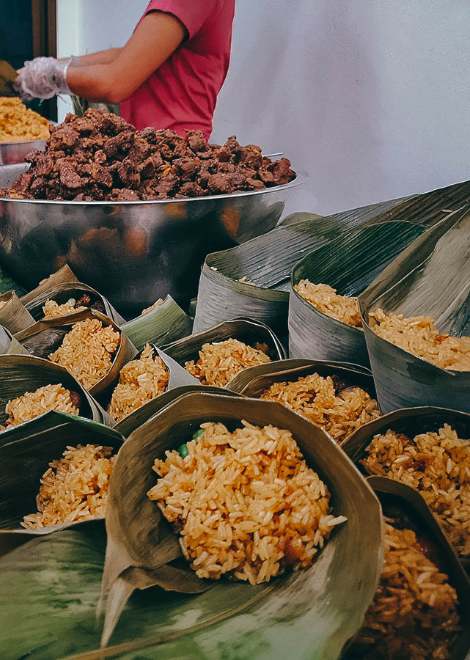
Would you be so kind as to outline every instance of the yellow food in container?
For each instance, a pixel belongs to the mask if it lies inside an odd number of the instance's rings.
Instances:
[[[0,97],[0,142],[32,141],[41,140],[47,140],[49,137],[49,121],[37,113],[29,109],[23,104],[19,98],[13,97]]]

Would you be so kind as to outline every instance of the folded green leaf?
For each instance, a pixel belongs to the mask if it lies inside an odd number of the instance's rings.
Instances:
[[[121,327],[122,332],[126,335],[137,349],[142,349],[146,343],[152,343],[161,346],[167,344],[190,334],[192,326],[192,321],[189,317],[170,296],[167,296],[162,304],[149,312],[124,323]]]
[[[46,472],[51,461],[61,458],[67,447],[90,444],[113,447],[116,454],[123,442],[123,437],[115,431],[101,424],[77,417],[54,412],[49,412],[37,421],[17,427],[17,434],[0,445],[0,536],[20,535],[24,541],[34,536],[47,534],[83,522],[71,522],[42,528],[26,529],[20,524],[24,516],[36,512],[36,497],[39,490],[41,477]]]
[[[451,649],[451,660],[465,660],[470,649],[470,627],[464,623],[470,620],[470,583],[468,577],[436,520],[424,500],[418,492],[407,486],[382,477],[370,477],[367,481],[379,499],[385,516],[395,521],[399,526],[414,530],[424,549],[426,556],[437,564],[440,569],[448,575],[450,584],[456,589],[458,596],[460,615],[463,626]],[[362,657],[366,655],[357,648],[354,657]],[[345,660],[350,656],[346,652]]]
[[[423,227],[405,222],[388,222],[373,225],[363,226],[342,235],[304,257],[294,268],[292,274],[289,308],[289,353],[291,357],[351,362],[368,366],[369,362],[364,334],[362,328],[349,326],[321,312],[299,295],[294,287],[304,278],[315,284],[325,284],[334,288],[340,296],[358,296],[385,266],[414,239],[422,233]]]
[[[112,319],[116,324],[121,325],[124,323],[124,319],[114,308],[108,300],[97,291],[91,287],[80,282],[73,281],[69,282],[65,282],[46,288],[34,298],[26,304],[26,308],[36,321],[44,319],[43,306],[47,300],[52,300],[62,305],[72,298],[78,300],[85,295],[90,299],[89,303],[81,305],[102,313]],[[66,318],[64,316],[55,318]]]
[[[27,355],[0,355],[0,423],[4,424],[7,417],[5,410],[7,402],[46,385],[60,384],[66,389],[79,395],[79,412],[81,416],[97,422],[108,423],[108,417],[102,408],[68,371],[50,361]],[[37,428],[44,416],[31,420],[17,426],[9,427],[0,433],[0,447],[6,443],[12,442],[28,430]]]
[[[252,346],[258,343],[266,343],[269,349],[268,354],[272,360],[282,359],[285,355],[285,351],[280,341],[274,332],[265,324],[248,319],[237,318],[232,320],[223,322],[207,330],[195,333],[165,347],[165,352],[181,365],[193,359],[197,360],[199,352],[205,343],[220,342],[232,338]]]
[[[470,261],[468,257],[470,228],[470,213],[465,210],[454,212],[420,236],[390,264],[370,285],[359,298],[365,336],[380,403],[385,412],[403,407],[429,405],[448,407],[470,412],[470,373],[445,370],[421,359],[376,335],[369,326],[369,312],[377,308],[407,316],[423,315],[432,317],[442,331],[455,335],[470,334],[470,299],[468,287],[470,280]]]
[[[97,311],[87,310],[78,313],[57,319],[43,320],[38,322],[16,335],[17,340],[32,354],[45,359],[60,346],[65,336],[75,323],[89,319],[98,319],[104,326],[111,325],[120,335],[120,342],[110,370],[102,379],[89,389],[90,394],[94,396],[103,396],[116,381],[120,370],[137,352],[135,348],[116,324],[108,317]]]
[[[152,470],[154,459],[162,456],[167,449],[175,449],[205,421],[221,421],[230,425],[245,420],[259,425],[271,424],[291,430],[309,464],[317,470],[332,492],[336,511],[347,516],[347,523],[336,530],[312,568],[275,579],[268,585],[255,586],[219,581],[206,593],[193,596],[175,611],[169,594],[159,594],[159,600],[169,614],[174,611],[173,639],[181,636],[176,657],[184,657],[196,643],[202,658],[220,657],[220,643],[228,644],[236,638],[240,657],[248,657],[254,635],[262,646],[266,657],[287,653],[288,649],[296,648],[295,657],[337,658],[344,644],[358,629],[375,590],[381,566],[382,527],[378,504],[366,484],[344,454],[324,432],[278,404],[248,399],[193,393],[180,398],[134,432],[122,447],[112,476],[107,517],[108,544],[103,586],[106,619],[103,640],[107,641],[131,591],[121,583],[123,579],[137,588],[142,584],[139,576],[129,569],[133,566],[153,572],[171,561],[179,550],[177,539],[155,505],[145,495],[156,479]],[[110,653],[126,653],[157,645],[165,655],[165,644],[169,638],[157,633],[158,622],[154,621],[153,632],[147,628],[131,642],[109,648]],[[214,641],[206,646],[199,635],[210,624],[207,637]],[[112,638],[119,645],[121,625]],[[168,581],[166,587],[175,588],[175,583]],[[190,584],[185,582],[182,586],[188,591]],[[195,613],[195,618],[189,619],[189,612]],[[123,624],[127,610],[123,611]]]

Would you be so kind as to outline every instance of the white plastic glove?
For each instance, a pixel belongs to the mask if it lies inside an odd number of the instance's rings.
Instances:
[[[38,57],[31,61],[27,61],[22,69],[19,70],[17,78],[15,82],[15,88],[24,100],[30,100],[36,98],[45,99],[49,99],[59,94],[72,94],[67,83],[67,70],[73,58],[60,61],[51,57]]]

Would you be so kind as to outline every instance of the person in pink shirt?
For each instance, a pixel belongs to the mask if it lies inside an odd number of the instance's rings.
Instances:
[[[140,129],[150,126],[160,129],[171,129],[183,136],[187,130],[201,130],[208,140],[212,130],[212,120],[218,94],[224,82],[229,66],[235,0],[151,0],[133,34],[125,46],[65,60],[41,57],[25,63],[18,76],[16,86],[23,98],[51,98],[58,94],[73,94],[89,100],[120,104],[121,116]]]

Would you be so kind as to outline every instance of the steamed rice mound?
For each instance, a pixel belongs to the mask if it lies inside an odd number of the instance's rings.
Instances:
[[[385,529],[385,542],[384,565],[379,585],[373,601],[367,612],[364,625],[355,641],[352,654],[347,655],[365,660],[384,658],[409,658],[413,660],[444,659],[450,658],[450,648],[460,627],[456,590],[449,583],[449,579],[424,553],[413,531],[409,529],[398,529],[387,523]]]
[[[111,325],[105,326],[99,319],[91,318],[75,323],[72,327],[71,331],[66,334],[60,347],[49,355],[49,360],[66,368],[88,390],[106,376],[112,367],[112,362],[119,345],[120,335]]]
[[[147,343],[140,357],[127,363],[121,370],[118,384],[114,390],[108,411],[113,418],[118,422],[131,413],[166,391],[169,380],[169,374],[168,369],[163,361],[158,355],[154,356],[154,349]]]
[[[366,391],[359,387],[349,387],[340,389],[336,386],[333,378],[329,376],[324,377],[315,373],[290,381],[275,382],[260,395],[262,399],[275,401],[280,403],[306,418],[311,422],[323,428],[338,442],[342,442],[363,425],[379,417],[380,413],[377,402]]]
[[[37,513],[26,515],[23,520],[22,526],[31,529],[35,529],[53,525],[59,525],[104,516],[109,487],[109,482],[115,459],[112,448],[88,444],[83,446],[67,447],[62,458],[51,462],[48,469],[42,477],[36,502],[37,506]]]
[[[290,431],[271,426],[260,427],[244,422],[242,427],[231,432],[221,423],[203,423],[197,438],[187,443],[187,455],[184,459],[177,451],[167,451],[165,460],[155,460],[154,470],[160,477],[156,485],[146,493],[150,499],[156,501],[164,516],[179,531],[182,550],[199,578],[219,579],[224,575],[253,584],[266,582],[286,569],[308,568],[335,526],[345,521],[343,516],[335,517],[330,510],[330,493],[315,471],[308,467]]]
[[[315,284],[304,278],[294,286],[295,291],[304,299],[322,313],[341,322],[354,327],[362,327],[360,312],[357,298],[337,294],[334,288],[325,284]]]
[[[9,415],[6,423],[6,427],[13,426],[23,423],[52,410],[78,416],[79,410],[76,399],[77,395],[72,393],[60,384],[51,384],[39,388],[31,392],[27,392],[20,396],[9,401],[5,407],[5,412]]]
[[[253,347],[233,338],[223,341],[204,344],[199,352],[199,357],[196,361],[192,360],[185,363],[185,369],[204,385],[223,387],[239,373],[244,369],[271,362],[271,358],[267,355],[268,347],[264,344]]]
[[[369,313],[369,324],[374,333],[393,344],[414,355],[443,369],[458,371],[470,371],[470,336],[464,336],[458,337],[440,333],[432,318],[423,316],[407,317],[401,314],[390,313],[384,312],[381,308]]]
[[[43,306],[43,314],[45,319],[59,318],[60,317],[76,313],[81,311],[85,311],[87,308],[80,305],[76,306],[75,300],[71,299],[72,300],[65,302],[67,303],[59,304],[53,300],[47,300]]]
[[[438,519],[450,541],[461,556],[470,556],[470,440],[459,438],[456,432],[446,423],[438,432],[427,432],[417,435],[413,439],[389,429],[386,433],[376,435],[366,450],[366,457],[360,462],[372,474],[383,476],[399,481],[418,490]]]

